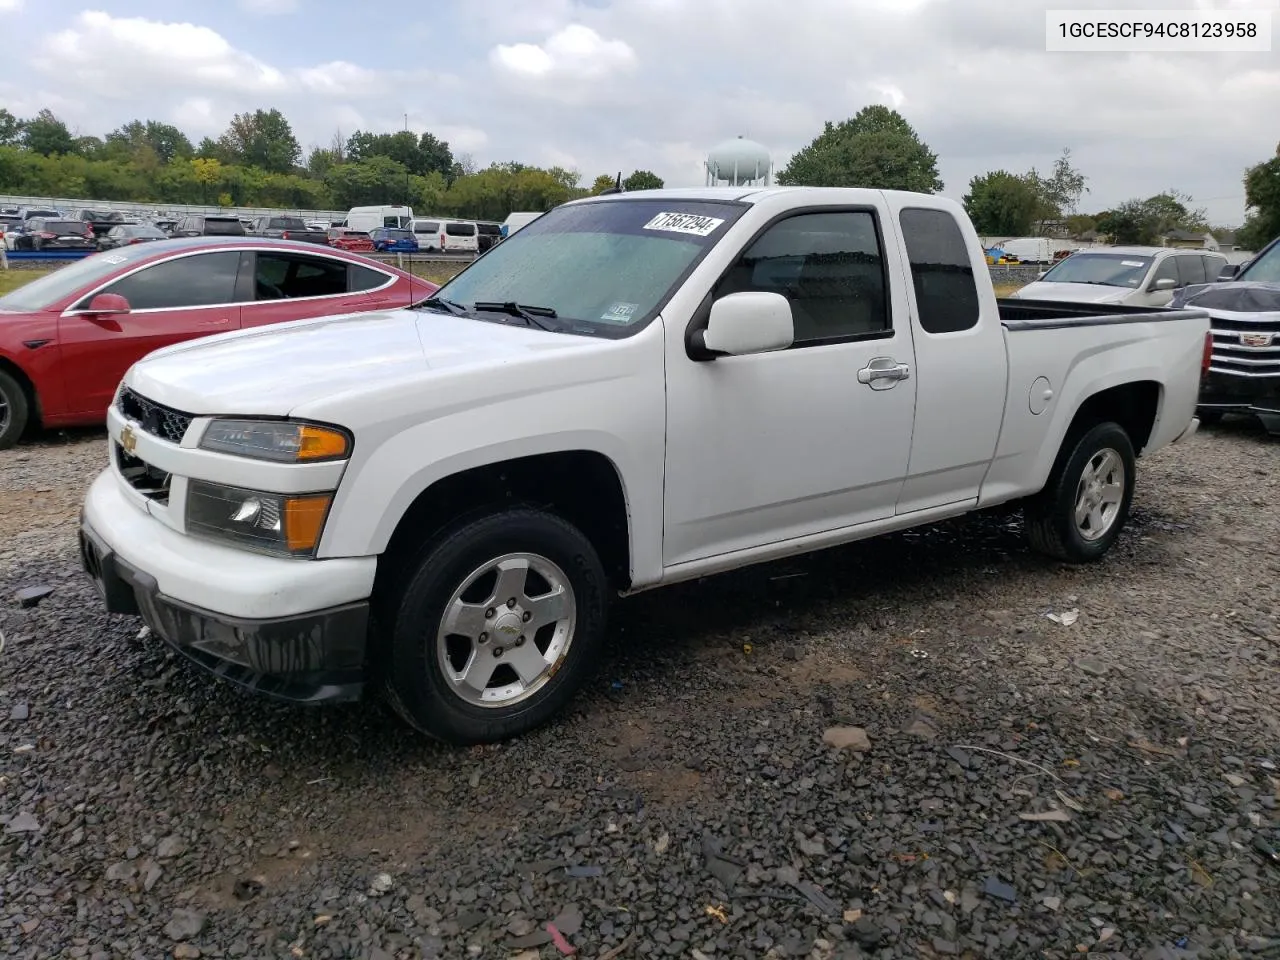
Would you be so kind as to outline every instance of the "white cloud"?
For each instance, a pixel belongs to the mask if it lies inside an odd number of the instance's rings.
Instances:
[[[224,37],[212,29],[190,23],[164,23],[139,17],[118,18],[102,11],[84,11],[75,18],[72,26],[45,39],[37,63],[45,73],[55,73],[62,81],[92,86],[100,95],[124,98],[143,96],[153,97],[158,89],[175,87],[263,94],[279,93],[290,84],[284,73],[231,46]]]
[[[376,71],[345,61],[333,61],[316,67],[304,68],[298,71],[299,78],[304,86],[314,93],[346,97],[361,97],[378,91],[385,81]]]
[[[590,81],[633,69],[637,62],[634,50],[625,41],[605,39],[592,28],[572,22],[550,35],[541,45],[532,43],[498,44],[491,52],[491,62],[499,69],[522,78],[542,78],[559,75],[573,78],[579,81]]]
[[[23,6],[23,0],[0,0],[0,14],[17,12],[21,10]]]

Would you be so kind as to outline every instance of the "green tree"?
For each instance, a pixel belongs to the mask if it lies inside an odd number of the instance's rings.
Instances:
[[[1280,235],[1280,144],[1275,156],[1248,169],[1244,178],[1247,215],[1245,222],[1236,235],[1237,243],[1246,250],[1259,250],[1273,238]]]
[[[978,233],[983,236],[1023,236],[1029,233],[1042,205],[1037,182],[1028,174],[1019,175],[1001,169],[971,179],[968,193],[963,199],[963,204]]]
[[[175,126],[161,122],[134,120],[107,134],[105,140],[108,153],[112,156],[127,158],[146,158],[148,150],[158,163],[164,164],[176,159],[187,159],[194,155],[195,150],[187,136]]]
[[[1055,160],[1052,174],[1047,178],[1039,176],[1034,167],[1029,175],[1037,185],[1042,202],[1041,221],[1065,219],[1076,213],[1083,194],[1088,192],[1087,178],[1070,163],[1070,148],[1064,148],[1062,155]]]
[[[401,203],[409,201],[406,193],[412,186],[408,169],[402,164],[383,155],[372,155],[365,159],[356,160],[334,166],[324,177],[324,182],[336,206],[340,208],[377,204]]]
[[[1143,200],[1133,199],[1121,204],[1099,217],[1098,230],[1109,235],[1115,244],[1160,245],[1163,237],[1175,230],[1205,232],[1208,226],[1204,211],[1200,209],[1190,209],[1187,205],[1191,200],[1190,196],[1175,190],[1169,190]]]
[[[6,108],[0,107],[0,146],[16,146],[22,141],[24,124]]]
[[[616,178],[614,175],[606,174],[601,174],[595,178],[590,189],[590,195],[599,195],[615,186]]]
[[[257,167],[270,172],[287,173],[299,163],[302,151],[288,120],[275,108],[235,115],[219,142],[219,146],[233,163]]]
[[[863,107],[853,118],[837,124],[828,121],[820,135],[794,155],[777,177],[777,183],[784,185],[841,186],[907,190],[926,193],[937,193],[944,188],[937,169],[937,157],[921,140],[909,123],[896,111],[881,105]]]
[[[48,109],[41,109],[35,118],[27,120],[23,123],[23,145],[32,152],[46,156],[74,153],[75,147],[75,140],[65,123],[58,118]]]
[[[636,170],[623,181],[624,190],[631,191],[650,189],[661,189],[664,185],[664,181],[655,174],[646,170]]]
[[[454,159],[447,143],[426,132],[419,137],[408,131],[376,134],[357,130],[346,142],[346,151],[350,159],[357,161],[366,160],[378,156],[390,158],[406,167],[411,174],[421,176],[434,172],[447,176],[453,171]]]

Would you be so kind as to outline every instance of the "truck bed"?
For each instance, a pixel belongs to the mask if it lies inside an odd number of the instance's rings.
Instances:
[[[1204,311],[1199,309],[1179,309],[1126,305],[1105,305],[1009,298],[997,298],[997,304],[1002,325],[1009,330],[1048,329],[1064,327],[1180,320],[1204,316]]]

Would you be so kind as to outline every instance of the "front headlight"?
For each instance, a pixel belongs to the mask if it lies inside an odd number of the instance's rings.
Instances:
[[[332,493],[293,495],[254,491],[192,479],[189,483],[186,504],[186,528],[192,534],[231,542],[243,548],[281,556],[314,557],[333,497]]]
[[[215,419],[209,423],[199,443],[201,449],[278,462],[295,463],[311,463],[342,459],[350,456],[352,446],[351,435],[341,428],[293,421]]]

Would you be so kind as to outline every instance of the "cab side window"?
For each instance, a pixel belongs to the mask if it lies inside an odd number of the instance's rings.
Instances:
[[[874,213],[867,211],[802,214],[779,221],[753,242],[714,290],[715,299],[736,292],[761,291],[781,294],[790,302],[795,326],[794,349],[886,335],[891,330],[884,262]]]
[[[1183,255],[1176,257],[1178,262],[1179,287],[1191,284],[1202,284],[1206,282],[1203,258],[1199,255]]]
[[[932,334],[952,333],[972,329],[978,323],[980,311],[976,281],[967,243],[955,217],[945,210],[914,208],[902,210],[899,219],[909,259],[920,325],[925,332]]]

